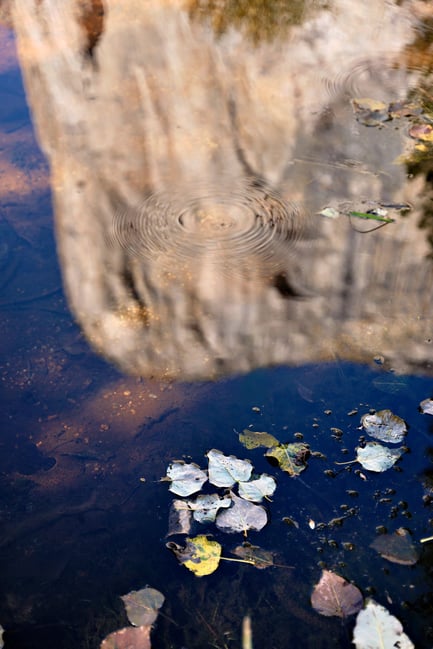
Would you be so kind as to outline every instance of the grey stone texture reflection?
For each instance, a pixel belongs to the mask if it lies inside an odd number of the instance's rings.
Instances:
[[[211,378],[275,364],[296,364],[341,358],[370,363],[378,353],[396,370],[430,372],[431,304],[432,271],[425,234],[418,228],[417,197],[423,182],[408,180],[405,165],[395,163],[406,144],[402,128],[369,128],[355,121],[349,99],[369,96],[386,101],[405,98],[418,81],[418,71],[404,69],[402,54],[415,37],[410,3],[338,0],[325,4],[308,0],[281,32],[258,39],[237,20],[216,30],[210,14],[180,0],[68,0],[10,0],[9,7],[18,41],[19,54],[38,137],[51,166],[57,240],[65,286],[72,311],[93,346],[127,373],[186,380]],[[316,214],[323,206],[345,202],[362,205],[363,200],[409,201],[413,212],[372,233],[357,232],[367,226],[347,218],[327,219]]]

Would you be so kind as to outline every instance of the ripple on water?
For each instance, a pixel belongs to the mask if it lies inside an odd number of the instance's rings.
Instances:
[[[253,263],[263,272],[273,272],[285,266],[288,251],[300,237],[304,226],[304,218],[298,206],[282,198],[276,191],[253,179],[231,184],[229,189],[224,183],[220,186],[198,185],[193,190],[153,193],[135,208],[120,209],[114,215],[110,234],[111,244],[120,246],[133,256],[154,261],[164,267],[173,268],[173,264],[186,266],[201,260],[221,271],[232,273]]]

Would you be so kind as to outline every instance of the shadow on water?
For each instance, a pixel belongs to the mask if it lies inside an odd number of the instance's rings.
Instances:
[[[396,614],[418,649],[432,645],[432,545],[419,540],[432,535],[433,463],[431,419],[419,412],[419,403],[432,395],[431,253],[429,210],[431,187],[431,17],[424,3],[301,3],[223,2],[191,2],[117,3],[111,0],[64,4],[11,1],[0,6],[2,19],[9,9],[16,36],[4,27],[0,33],[0,170],[2,178],[0,226],[0,369],[3,428],[0,443],[0,615],[6,649],[96,648],[108,633],[128,623],[119,596],[148,584],[164,593],[166,600],[152,634],[152,647],[239,649],[242,617],[251,615],[255,647],[351,647],[354,621],[322,617],[311,606],[310,595],[324,568],[336,571]],[[223,561],[214,574],[197,579],[166,549],[169,508],[174,498],[161,478],[174,458],[204,464],[210,448],[251,459],[257,472],[275,476],[278,487],[267,509],[270,523],[247,540],[275,553],[275,566],[263,570]],[[393,468],[378,474],[350,462],[367,438],[359,423],[362,413],[389,408],[409,424],[403,455]],[[307,470],[293,479],[268,462],[261,449],[245,450],[236,433],[248,428],[271,433],[282,442],[303,441],[311,447]],[[407,527],[421,556],[412,566],[390,563],[369,546],[379,534]],[[245,539],[241,534],[225,534],[211,525],[204,529],[222,543],[224,557]],[[36,145],[15,56],[15,36],[32,119],[48,165]]]

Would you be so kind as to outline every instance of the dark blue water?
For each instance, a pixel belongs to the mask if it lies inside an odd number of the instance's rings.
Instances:
[[[0,303],[0,364],[2,425],[0,463],[0,620],[7,649],[96,648],[105,635],[127,623],[119,596],[148,584],[164,593],[166,600],[152,637],[154,648],[239,647],[242,616],[251,615],[255,647],[350,647],[354,620],[325,619],[312,610],[309,599],[323,567],[336,571],[385,606],[400,619],[411,640],[422,649],[433,645],[433,544],[421,546],[419,539],[433,534],[433,418],[418,412],[419,402],[433,394],[432,380],[421,376],[403,376],[342,361],[291,368],[260,369],[246,376],[190,386],[124,377],[92,352],[69,313],[63,292],[54,241],[47,167],[35,141],[18,67],[0,74],[1,130],[4,159],[20,180],[2,195],[0,218],[2,277]],[[251,459],[257,472],[266,472],[276,477],[278,488],[268,507],[269,523],[262,531],[248,534],[249,541],[275,553],[278,566],[259,571],[250,566],[222,562],[215,574],[199,579],[186,570],[165,547],[171,496],[162,478],[170,460],[186,458],[205,466],[205,453],[211,448]],[[408,422],[407,451],[394,468],[383,473],[359,472],[359,464],[337,465],[354,458],[361,434],[359,417],[370,409],[390,409]],[[271,433],[283,442],[296,441],[295,433],[324,457],[311,457],[300,478],[291,478],[267,462],[262,449],[248,451],[239,444],[236,432],[247,428]],[[409,529],[421,557],[415,566],[390,564],[369,547],[379,525],[391,532],[400,527]],[[211,526],[206,530],[222,543],[225,556],[243,540],[242,535],[224,535]]]

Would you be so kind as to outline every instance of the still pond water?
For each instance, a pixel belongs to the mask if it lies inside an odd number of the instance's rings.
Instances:
[[[0,620],[6,649],[97,648],[108,634],[129,624],[120,596],[148,585],[164,593],[165,601],[151,635],[156,649],[241,648],[242,619],[250,615],[254,647],[351,647],[355,617],[323,617],[311,607],[311,595],[325,568],[342,576],[397,617],[417,649],[433,648],[433,542],[420,542],[433,534],[433,418],[419,410],[419,402],[432,397],[433,85],[433,15],[428,3],[359,2],[155,2],[77,2],[59,11],[56,2],[22,4],[11,1],[11,23],[0,28],[0,286],[0,366],[2,426],[0,444]],[[245,540],[273,553],[274,565],[265,569],[223,560],[213,574],[197,578],[165,547],[168,540],[184,544],[184,535],[167,536],[172,495],[162,478],[173,459],[205,466],[210,448],[251,460],[256,474],[267,473],[278,481],[273,497],[263,502],[269,521],[262,530],[230,534],[196,524],[189,536],[206,532],[222,544],[224,558]],[[393,467],[378,473],[353,462],[357,448],[373,440],[361,428],[362,414],[389,409],[408,424],[401,457]],[[237,434],[246,429],[271,433],[282,443],[303,442],[311,447],[305,470],[294,478],[268,462],[264,448],[245,449]],[[386,559],[371,546],[375,538],[406,528],[418,557],[410,566]]]

